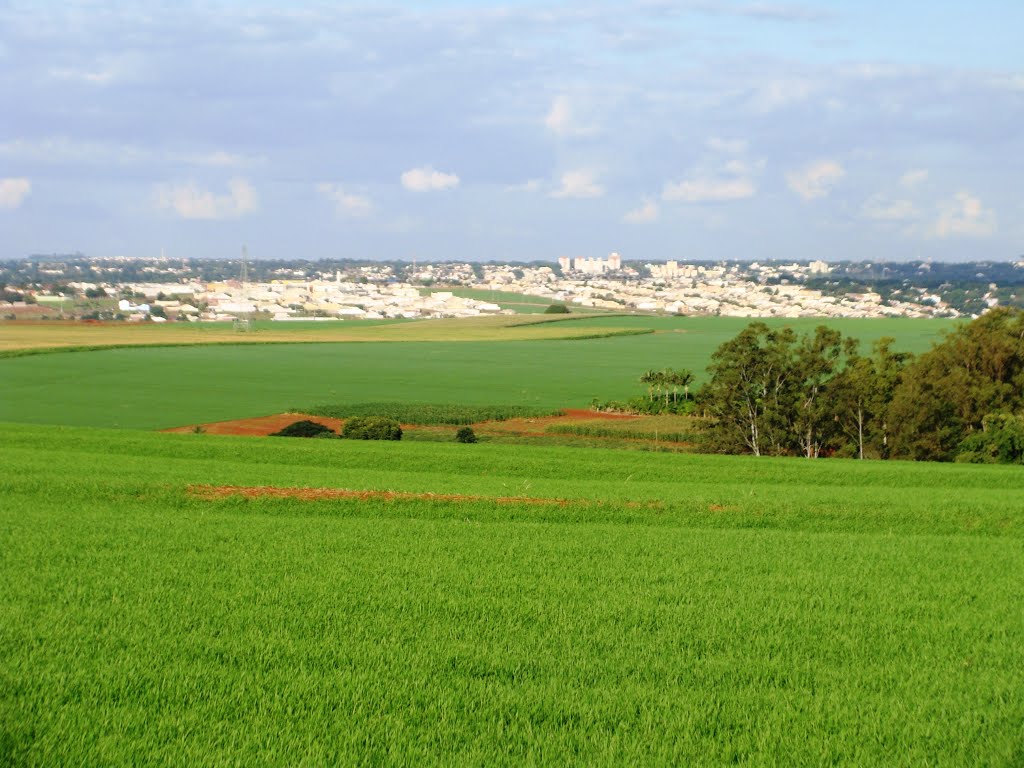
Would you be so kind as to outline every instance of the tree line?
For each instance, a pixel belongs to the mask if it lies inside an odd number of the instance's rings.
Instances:
[[[1024,312],[1001,307],[949,333],[942,342],[918,357],[893,350],[894,338],[876,340],[869,353],[862,353],[860,342],[822,325],[807,335],[755,321],[715,351],[708,369],[709,379],[696,394],[697,412],[708,417],[707,448],[714,452],[762,455],[840,456],[864,458],[1024,463]]]

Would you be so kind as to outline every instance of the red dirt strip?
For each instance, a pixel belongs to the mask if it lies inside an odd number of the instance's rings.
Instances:
[[[457,494],[421,493],[394,491],[360,490],[333,488],[307,488],[293,487],[192,485],[187,488],[188,493],[200,499],[211,500],[236,496],[247,498],[292,498],[305,501],[344,499],[354,499],[362,501],[379,500],[396,500],[403,501],[418,500],[448,502],[488,502],[501,505],[523,504],[565,507],[569,505],[590,506],[601,503],[583,499],[567,499],[521,496],[486,496]],[[628,502],[624,506],[657,509],[662,506],[659,502]]]

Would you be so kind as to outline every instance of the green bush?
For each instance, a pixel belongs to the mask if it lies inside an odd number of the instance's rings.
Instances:
[[[1024,463],[1024,416],[1002,413],[987,414],[983,419],[983,429],[971,434],[960,443],[958,455],[955,460],[961,463],[998,463],[1019,464]]]
[[[459,429],[456,433],[455,440],[460,443],[474,443],[478,442],[478,439],[471,427],[466,426]]]
[[[322,437],[334,437],[337,435],[330,428],[322,424],[308,420],[300,420],[285,427],[270,436],[295,437],[311,438]]]
[[[544,314],[569,314],[570,312],[569,308],[564,304],[551,304],[544,310]]]
[[[347,420],[342,429],[342,437],[349,439],[376,440],[402,440],[402,430],[399,422],[394,419],[387,417],[371,416],[373,417],[354,417]]]

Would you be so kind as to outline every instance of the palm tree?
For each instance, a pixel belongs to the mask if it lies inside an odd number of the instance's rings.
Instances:
[[[675,379],[674,384],[684,389],[684,400],[690,400],[689,387],[692,383],[694,379],[694,374],[687,369],[683,369],[675,372]]]
[[[651,370],[647,370],[640,376],[640,382],[648,386],[649,394],[649,398],[652,402],[654,398],[654,389],[657,383],[658,372]]]

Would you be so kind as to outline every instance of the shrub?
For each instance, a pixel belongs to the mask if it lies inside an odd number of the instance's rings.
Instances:
[[[1005,413],[987,414],[983,419],[983,429],[971,434],[960,443],[958,454],[955,461],[965,463],[1010,463],[1019,464],[1024,463],[1024,417]]]
[[[570,312],[569,308],[564,304],[551,304],[544,309],[544,314],[569,314]]]
[[[466,426],[459,429],[456,433],[455,440],[460,443],[474,443],[478,442],[478,439],[471,427]]]
[[[319,416],[348,420],[354,417],[377,416],[386,416],[405,424],[424,425],[469,425],[484,421],[500,421],[515,418],[530,418],[562,414],[561,409],[516,405],[488,406],[378,402],[374,403],[306,405],[293,407],[295,411]]]
[[[387,417],[371,416],[373,417],[354,417],[347,420],[342,429],[342,437],[349,439],[378,440],[401,440],[402,430],[399,422],[394,419]]]
[[[270,436],[295,437],[311,438],[320,437],[333,437],[337,435],[328,427],[322,424],[307,420],[300,420],[285,427]]]

